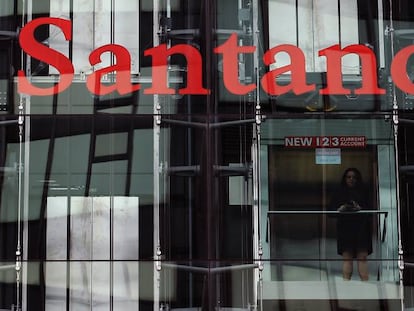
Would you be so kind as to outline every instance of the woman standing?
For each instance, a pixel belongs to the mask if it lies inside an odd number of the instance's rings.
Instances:
[[[353,270],[353,260],[356,259],[360,278],[364,281],[368,280],[369,275],[367,261],[367,256],[372,253],[372,218],[369,214],[358,213],[358,211],[371,209],[366,190],[363,186],[361,174],[357,168],[347,168],[343,174],[339,191],[334,196],[330,206],[331,210],[336,210],[341,212],[337,219],[337,251],[343,258],[343,278],[350,281]]]

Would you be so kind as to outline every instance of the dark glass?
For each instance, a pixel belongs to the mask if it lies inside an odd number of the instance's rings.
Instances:
[[[411,119],[412,95],[392,85],[390,66],[395,53],[412,44],[412,11],[407,1],[314,0],[300,1],[282,0],[262,1],[233,0],[91,1],[71,0],[15,1],[0,4],[0,184],[1,188],[0,309],[45,310],[202,310],[272,310],[401,309],[399,246],[400,203],[405,202],[402,215],[404,247],[411,254],[410,178],[400,187],[398,160],[411,164],[410,130],[397,131],[398,117]],[[329,207],[346,167],[359,167],[372,205],[372,252],[367,259],[369,282],[360,282],[355,261],[352,282],[342,280],[344,258],[337,253],[337,213]],[[21,51],[15,32],[25,22],[42,17],[57,17],[71,20],[72,40],[65,40],[59,27],[44,25],[35,31],[36,40],[70,59],[76,72],[71,86],[51,96],[32,96],[19,93],[17,70],[23,69],[34,86],[48,89],[59,83],[60,70]],[[355,54],[342,58],[343,87],[352,90],[350,95],[318,93],[327,86],[328,72],[325,58],[317,52],[334,45],[360,44],[372,50],[376,64],[372,77],[387,93],[355,95],[354,90],[362,86],[361,61]],[[307,82],[315,84],[315,90],[298,95],[291,91],[278,95],[268,95],[261,80],[269,72],[297,62],[285,53],[277,53],[274,64],[266,65],[262,55],[281,44],[291,44],[302,51],[306,60],[303,72]],[[89,64],[90,52],[107,44],[117,44],[125,48],[131,57],[130,82],[135,91],[99,95],[88,89],[88,76],[124,60],[105,52],[96,66]],[[147,90],[161,85],[152,78],[159,60],[151,58],[149,51],[163,44],[169,49],[181,45],[200,54],[200,64],[177,53],[165,60],[166,86],[175,94],[147,94]],[[223,53],[213,52],[236,35],[236,49],[251,49],[236,56],[233,90],[228,84]],[[191,82],[190,69],[201,70],[202,85],[210,94],[179,94]],[[114,86],[123,71],[103,75],[100,90]],[[286,87],[295,77],[287,69],[271,82]],[[336,145],[345,137],[362,139],[361,145]],[[411,77],[412,57],[408,58],[407,73]],[[243,87],[252,87],[248,92],[234,92]]]

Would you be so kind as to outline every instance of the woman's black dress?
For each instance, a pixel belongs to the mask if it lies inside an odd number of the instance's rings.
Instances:
[[[372,252],[372,215],[355,212],[341,212],[337,217],[337,250],[338,254],[342,255],[344,251],[351,252],[355,258],[357,253],[363,251],[367,251],[370,255]],[[360,206],[362,211],[371,209],[364,191],[359,191],[355,189],[348,188],[344,188],[335,195],[330,205],[330,209],[336,211],[342,204],[349,204],[353,201],[357,202]]]

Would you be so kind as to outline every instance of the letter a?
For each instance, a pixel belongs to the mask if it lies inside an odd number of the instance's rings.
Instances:
[[[271,95],[280,95],[292,91],[297,95],[309,92],[315,90],[315,84],[310,85],[306,83],[306,78],[305,57],[302,51],[294,45],[284,44],[286,45],[280,45],[271,49],[264,54],[263,59],[266,67],[275,62],[275,55],[280,52],[285,52],[289,54],[291,60],[291,64],[286,66],[281,67],[268,72],[262,77],[261,82],[264,91]],[[291,82],[287,85],[281,85],[277,84],[276,79],[278,76],[289,71],[291,72]]]
[[[112,52],[116,57],[116,64],[96,71],[87,77],[86,85],[90,92],[96,95],[105,95],[111,93],[116,90],[120,95],[124,95],[140,89],[140,85],[132,85],[130,81],[131,74],[130,76],[131,59],[128,50],[122,46],[114,44],[107,44],[91,52],[89,59],[92,66],[93,66],[101,62],[100,56],[105,52]],[[106,86],[101,83],[102,76],[108,73],[116,71],[116,81],[113,85]]]

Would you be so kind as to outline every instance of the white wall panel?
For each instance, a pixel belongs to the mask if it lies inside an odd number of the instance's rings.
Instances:
[[[359,29],[358,24],[358,15],[357,0],[347,0],[346,2],[342,1],[340,6],[341,16],[340,14],[341,22],[340,28],[341,30],[341,46],[344,47],[350,45],[359,43],[359,37],[358,33]],[[358,55],[349,55],[343,58],[343,74],[359,74],[359,67],[360,63]]]
[[[134,74],[139,72],[139,1],[119,0],[115,1],[109,0],[73,0],[73,44],[72,59],[75,69],[75,73],[85,72],[90,73],[92,69],[89,62],[89,55],[95,49],[101,46],[112,43],[118,44],[124,46],[130,53],[132,63],[131,70]],[[48,41],[50,47],[62,53],[69,57],[69,42],[65,40],[61,30],[54,26],[50,27],[51,36]],[[70,13],[69,0],[52,0],[50,4],[50,16],[69,19]],[[96,66],[96,69],[110,66],[113,56],[109,53],[105,53],[101,56],[102,62]],[[58,74],[57,70],[51,66],[50,74]]]
[[[114,260],[135,260],[139,258],[139,197],[113,197],[113,244]]]
[[[67,196],[60,197],[48,197],[47,203],[46,256],[47,260],[66,260],[67,254],[67,243],[70,242],[70,258],[74,260],[110,260],[110,239],[112,230],[113,254],[114,258],[122,260],[129,259],[134,260],[138,259],[139,223],[139,197],[133,197],[71,197],[69,210]],[[67,234],[67,219],[70,213],[71,228],[69,238]],[[110,223],[111,209],[113,224]]]
[[[315,33],[314,29],[313,12],[313,0],[304,0],[299,2],[298,7],[298,45],[302,50],[305,56],[306,62],[306,70],[310,72],[315,72],[314,47]]]
[[[109,310],[111,290],[113,295],[115,308],[131,310],[137,310],[140,293],[139,288],[139,262],[126,262],[126,259],[135,260],[139,259],[139,197],[70,197],[70,209],[68,209],[68,199],[65,195],[61,197],[49,197],[47,201],[46,257],[49,261],[46,267],[45,281],[47,286],[46,293],[46,310],[53,311],[65,306],[66,296],[67,278],[70,280],[70,299],[71,310],[90,310],[91,306],[99,310]],[[110,251],[111,231],[113,246],[113,259],[118,261],[113,262],[113,269],[111,273]],[[67,258],[67,242],[70,242],[70,262],[59,262]],[[70,237],[67,236],[67,223],[69,215],[71,223]],[[111,278],[114,282],[111,289]],[[68,267],[70,275],[66,273]]]
[[[46,260],[66,260],[67,256],[67,223],[68,205],[68,201],[66,197],[48,197],[47,201],[46,218],[47,216],[46,237]]]
[[[270,48],[282,44],[288,44],[297,45],[296,28],[296,10],[295,3],[289,0],[269,0],[269,42]],[[278,53],[275,59],[276,63],[273,67],[282,67],[292,63],[287,53]]]
[[[73,3],[74,10],[73,15],[73,57],[72,61],[75,67],[75,71],[78,72],[81,70],[89,71],[90,66],[88,58],[90,53],[94,48],[94,20],[93,16],[94,8],[94,1],[86,0],[74,0]]]
[[[299,0],[296,8],[296,1],[290,0],[271,0],[269,3],[269,37],[270,47],[282,44],[291,44],[299,46],[305,55],[306,61],[306,70],[309,72],[321,72],[326,71],[326,61],[325,57],[319,57],[318,52],[323,49],[336,44],[342,43],[342,47],[352,44],[358,44],[358,23],[357,0],[340,1],[340,11],[338,8],[338,0]],[[343,69],[344,73],[358,73],[359,67],[359,58],[354,55],[343,57]],[[286,53],[279,53],[276,58],[276,64],[272,67],[280,67],[289,64],[291,61]]]
[[[339,43],[339,22],[338,1],[328,0],[314,0],[313,4],[314,38],[314,52],[315,72],[322,72],[326,71],[326,57],[318,57],[318,51],[320,50]]]
[[[95,0],[94,19],[94,49],[95,49],[104,45],[112,43],[111,40],[112,25],[113,21],[111,10],[111,4],[112,0],[103,0],[97,1]],[[111,53],[104,53],[101,57],[102,62],[95,67],[101,68],[110,66],[111,62]]]
[[[131,70],[134,74],[139,72],[139,33],[139,1],[121,0],[116,0],[115,3],[115,42],[113,43],[119,44],[127,48],[131,56]]]
[[[50,47],[60,52],[69,58],[69,42],[65,40],[64,36],[61,30],[57,27],[52,25],[50,28],[50,36],[48,40],[48,43]],[[69,19],[70,13],[69,1],[65,0],[52,0],[50,3],[50,17],[56,17],[60,18]],[[51,74],[58,74],[57,70],[53,67],[50,67],[49,72]]]

